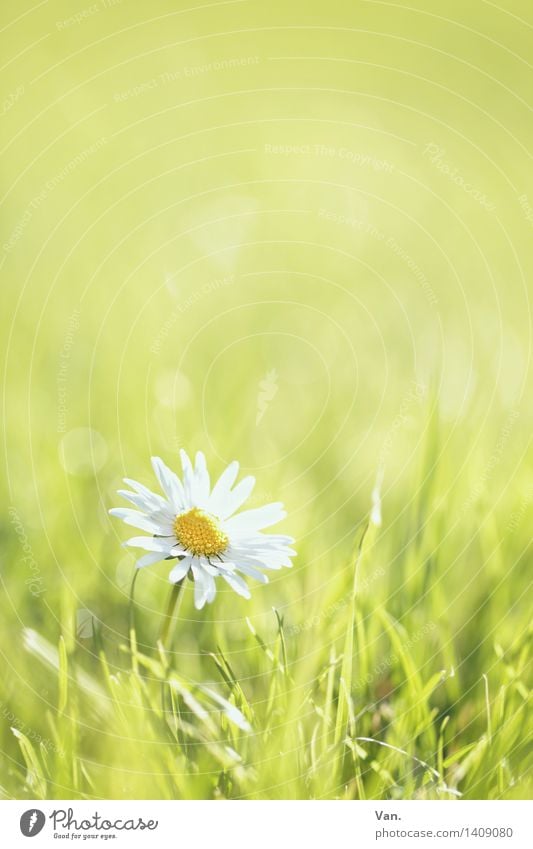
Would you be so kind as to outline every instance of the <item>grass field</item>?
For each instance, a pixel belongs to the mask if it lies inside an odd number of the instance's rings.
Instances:
[[[0,11],[0,37],[7,63],[2,72],[2,309],[3,445],[0,626],[0,794],[5,798],[518,799],[531,797],[531,534],[533,503],[530,282],[532,273],[531,68],[532,10],[520,0],[498,8],[481,0],[427,4],[234,2],[207,4],[102,2],[76,10],[65,0],[23,6],[8,0]],[[267,586],[250,581],[250,601],[220,586],[214,603],[197,612],[189,585],[161,643],[169,590],[167,562],[134,572],[135,557],[120,545],[131,534],[108,514],[124,476],[156,488],[149,460],[154,453],[178,471],[179,448],[205,451],[213,479],[235,458],[257,481],[250,507],[283,500],[288,515],[277,530],[296,538],[294,568],[274,572]]]

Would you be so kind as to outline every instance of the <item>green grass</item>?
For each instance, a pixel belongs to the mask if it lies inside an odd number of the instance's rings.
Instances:
[[[70,586],[58,588],[59,605],[43,600],[41,631],[63,635],[52,642],[29,629],[12,628],[9,662],[15,674],[5,676],[3,709],[16,717],[10,732],[3,722],[4,796],[47,798],[426,798],[521,798],[530,794],[528,730],[528,662],[532,633],[527,610],[527,582],[519,552],[528,535],[524,524],[503,526],[504,517],[471,509],[479,524],[474,540],[466,539],[467,530],[446,526],[454,501],[439,502],[439,487],[428,488],[425,466],[419,504],[413,502],[390,534],[387,518],[393,512],[384,498],[385,525],[378,529],[362,515],[349,540],[318,559],[302,541],[295,571],[277,575],[278,606],[270,611],[257,589],[251,603],[223,591],[203,613],[195,613],[189,588],[184,591],[163,648],[160,638],[168,589],[160,579],[153,596],[160,602],[160,614],[147,610],[142,601],[146,585],[155,578],[145,570],[137,574],[133,607],[129,606],[127,588],[105,599],[97,586],[93,596],[108,607],[109,617],[84,623],[83,637],[76,630],[77,602]],[[290,600],[296,586],[305,587],[298,598]],[[433,470],[442,487],[444,471]],[[166,567],[151,570],[164,578]],[[212,690],[226,701],[214,702]]]
[[[30,5],[7,0],[0,11],[0,42],[6,57],[0,84],[3,124],[0,271],[2,278],[2,474],[0,478],[0,793],[7,798],[334,798],[379,799],[524,798],[531,795],[530,715],[532,470],[531,307],[533,187],[528,144],[532,134],[529,2],[516,0],[511,13],[483,1],[418,4],[333,1],[197,4],[168,1],[114,4],[67,26],[71,0]],[[289,515],[278,530],[296,538],[294,569],[277,572],[246,601],[221,586],[214,604],[197,613],[187,585],[163,646],[159,643],[168,603],[168,563],[140,571],[130,604],[134,557],[121,546],[128,530],[108,514],[124,475],[155,487],[148,458],[155,453],[177,469],[179,448],[205,451],[213,480],[233,458],[258,479],[251,506],[282,499]],[[368,525],[375,481],[382,476],[382,526]]]

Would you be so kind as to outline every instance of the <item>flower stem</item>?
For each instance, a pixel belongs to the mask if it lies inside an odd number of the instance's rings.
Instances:
[[[168,649],[169,647],[167,643],[171,625],[175,612],[178,601],[184,581],[183,579],[177,583],[172,585],[168,600],[167,608],[162,625],[159,639],[164,649]]]
[[[137,664],[136,659],[136,653],[137,647],[135,625],[135,606],[134,597],[135,585],[139,570],[136,568],[131,582],[129,600],[128,616],[129,630],[129,644],[133,667],[135,670]]]

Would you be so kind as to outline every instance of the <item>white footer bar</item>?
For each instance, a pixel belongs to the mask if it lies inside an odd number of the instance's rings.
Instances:
[[[325,849],[407,847],[411,849],[427,847],[499,847],[503,849],[531,849],[533,845],[532,802],[451,800],[447,801],[363,802],[335,801],[97,801],[0,801],[2,829],[1,844],[6,847],[43,847],[71,845],[126,847],[213,847],[217,849]]]

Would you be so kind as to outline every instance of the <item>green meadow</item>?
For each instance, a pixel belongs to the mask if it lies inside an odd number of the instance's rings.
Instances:
[[[31,4],[5,0],[0,11],[1,103],[2,453],[0,547],[0,795],[6,799],[518,799],[531,797],[531,534],[533,503],[530,294],[533,268],[532,73],[533,13],[527,0],[416,3],[229,0],[213,3],[101,1],[76,8],[65,0]],[[219,582],[215,601],[197,612],[188,582],[170,619],[168,561],[135,571],[135,553],[121,546],[132,530],[108,515],[126,476],[157,490],[149,459],[156,454],[178,473],[181,448],[204,451],[213,481],[234,458],[257,480],[248,507],[282,500],[288,517],[271,531],[295,537],[294,568],[271,572],[266,586],[249,579],[250,601]]]

